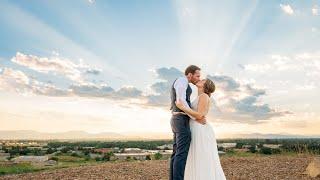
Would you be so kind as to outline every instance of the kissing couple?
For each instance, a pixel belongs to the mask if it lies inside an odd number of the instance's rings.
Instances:
[[[173,83],[170,90],[171,100],[171,107],[172,115],[170,123],[173,134],[173,153],[171,154],[169,180],[225,180],[226,178],[220,163],[220,159],[218,153],[217,144],[214,130],[208,122],[208,118],[207,115],[210,108],[210,98],[216,87],[212,80],[208,79],[200,79],[201,74],[201,70],[198,66],[190,65],[185,70],[184,76],[178,77]],[[197,87],[198,91],[197,97],[192,102],[190,99],[192,92],[189,82]]]

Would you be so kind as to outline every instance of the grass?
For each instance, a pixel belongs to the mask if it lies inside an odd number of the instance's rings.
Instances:
[[[36,167],[34,166],[29,163],[20,163],[18,164],[14,164],[10,165],[6,164],[0,164],[0,175],[9,174],[15,174],[29,172],[39,171],[44,169],[46,168]]]
[[[10,164],[6,163],[2,164],[0,162],[0,175],[12,174],[16,174],[29,172],[33,172],[45,170],[51,170],[55,169],[72,167],[90,165],[101,163],[91,159],[89,160],[84,159],[86,158],[81,157],[77,157],[66,155],[57,155],[59,156],[55,156],[58,160],[58,161],[57,165],[51,166],[43,166],[33,165],[30,163],[26,163]]]

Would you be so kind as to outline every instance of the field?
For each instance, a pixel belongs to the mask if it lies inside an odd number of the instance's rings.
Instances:
[[[150,161],[109,162],[63,168],[56,168],[47,170],[43,170],[39,172],[34,172],[19,174],[0,176],[0,179],[113,179],[121,180],[138,179],[168,179],[169,164],[169,160],[153,160]],[[292,180],[311,179],[304,172],[307,166],[312,160],[315,157],[311,155],[286,155],[256,156],[247,156],[221,156],[221,163],[227,179],[250,179],[254,180],[265,179],[288,179]],[[320,179],[319,177],[312,179]]]

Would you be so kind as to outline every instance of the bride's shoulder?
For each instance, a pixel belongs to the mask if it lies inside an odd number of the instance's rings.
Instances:
[[[206,100],[206,101],[210,99],[211,98],[207,95],[209,94],[203,93],[199,95],[199,100]]]
[[[200,99],[200,97],[205,98],[209,98],[209,95],[205,93],[201,93],[199,96]]]

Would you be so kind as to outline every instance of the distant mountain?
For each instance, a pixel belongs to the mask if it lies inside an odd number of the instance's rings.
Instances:
[[[238,138],[252,139],[256,138],[261,139],[279,139],[296,138],[320,138],[320,135],[313,135],[309,136],[305,135],[299,135],[283,133],[279,134],[269,134],[255,133],[251,133],[249,134],[234,134],[233,137]]]
[[[19,130],[17,131],[0,131],[0,139],[51,139],[123,139],[132,138],[121,134],[111,132],[95,133],[97,134],[92,133],[88,133],[84,131],[70,131],[58,133],[48,133],[29,130]]]
[[[57,139],[65,140],[63,139],[70,140],[129,140],[145,140],[168,139],[172,139],[172,133],[150,132],[140,132],[142,133],[132,132],[116,133],[112,132],[90,133],[83,131],[71,131],[56,133],[48,133],[29,130],[19,130],[15,131],[0,131],[0,140],[6,140],[10,139],[14,140],[23,139],[30,140],[28,139],[39,140],[47,140],[54,139],[59,140]],[[320,138],[320,135],[307,136],[303,135],[285,134],[286,133],[276,134],[249,133],[247,134],[233,134],[226,136],[216,137],[219,139],[223,139],[227,138],[236,139],[242,138],[247,139],[256,139],[254,138],[263,139],[267,139],[302,138]]]

